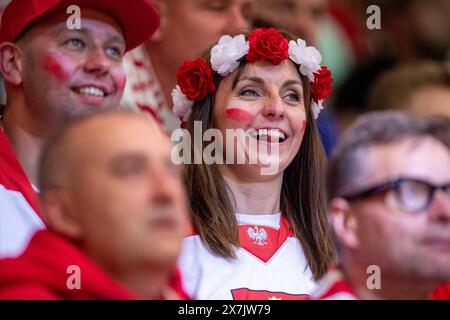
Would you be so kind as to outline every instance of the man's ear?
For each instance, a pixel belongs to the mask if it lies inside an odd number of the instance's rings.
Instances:
[[[43,195],[41,195],[41,210],[44,221],[48,228],[64,235],[72,239],[77,240],[81,239],[82,235],[82,228],[78,217],[71,208],[69,196],[63,190],[51,190],[53,191],[48,191]]]
[[[359,246],[359,241],[357,233],[358,225],[355,213],[350,207],[349,202],[342,198],[334,198],[331,202],[329,206],[329,210],[330,222],[336,237],[341,246],[351,248],[355,248]]]
[[[160,16],[160,25],[157,30],[150,39],[154,42],[158,42],[162,40],[164,36],[165,32],[164,32],[167,21],[167,14],[169,7],[168,9],[169,3],[168,5],[168,0],[153,0],[153,4]]]
[[[0,44],[0,72],[7,83],[12,85],[17,86],[21,85],[23,80],[22,76],[23,64],[23,52],[21,48],[17,45],[13,43],[9,42],[5,42]]]

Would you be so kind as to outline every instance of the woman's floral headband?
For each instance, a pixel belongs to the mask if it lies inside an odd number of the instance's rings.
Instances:
[[[306,46],[306,42],[300,39],[288,42],[275,28],[259,28],[250,33],[247,42],[243,34],[233,37],[226,35],[221,37],[218,43],[211,49],[211,69],[204,58],[199,58],[193,61],[185,61],[176,73],[178,84],[172,92],[172,96],[174,105],[173,109],[183,122],[187,121],[195,101],[201,101],[209,94],[214,94],[216,90],[213,74],[213,70],[223,77],[227,76],[237,69],[241,60],[244,56],[248,62],[263,61],[271,61],[275,66],[288,58],[298,65],[300,73],[308,79],[311,91],[313,112],[316,119],[323,108],[323,100],[327,98],[331,91],[332,78],[331,73],[326,66],[320,66],[322,57],[318,50],[311,46]]]

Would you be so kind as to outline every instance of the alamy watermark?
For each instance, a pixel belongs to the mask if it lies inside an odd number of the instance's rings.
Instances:
[[[69,290],[81,290],[81,270],[79,266],[75,265],[71,265],[67,267],[66,273],[69,274],[69,275],[66,281],[66,285]]]
[[[377,265],[371,265],[367,267],[366,273],[371,275],[367,278],[366,285],[369,290],[380,290],[381,288],[381,268]]]
[[[366,13],[371,15],[366,19],[366,25],[369,30],[380,30],[381,28],[381,10],[379,6],[375,5],[371,5],[367,7],[366,12]]]
[[[81,9],[79,6],[75,5],[71,5],[67,7],[66,13],[71,15],[67,18],[66,23],[66,25],[69,30],[80,30],[81,28]]]

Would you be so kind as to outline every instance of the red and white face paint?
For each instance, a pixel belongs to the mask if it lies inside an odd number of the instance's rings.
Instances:
[[[247,122],[252,120],[255,116],[255,114],[250,112],[240,107],[231,106],[225,110],[225,114],[226,118],[239,122]]]

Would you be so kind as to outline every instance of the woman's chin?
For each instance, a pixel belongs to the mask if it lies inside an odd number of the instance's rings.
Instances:
[[[246,167],[257,175],[262,176],[276,176],[284,172],[285,168],[287,167],[285,157],[284,157],[278,153],[271,153],[261,152],[257,154],[257,161],[248,161]],[[246,159],[248,160],[251,158],[247,157]]]

